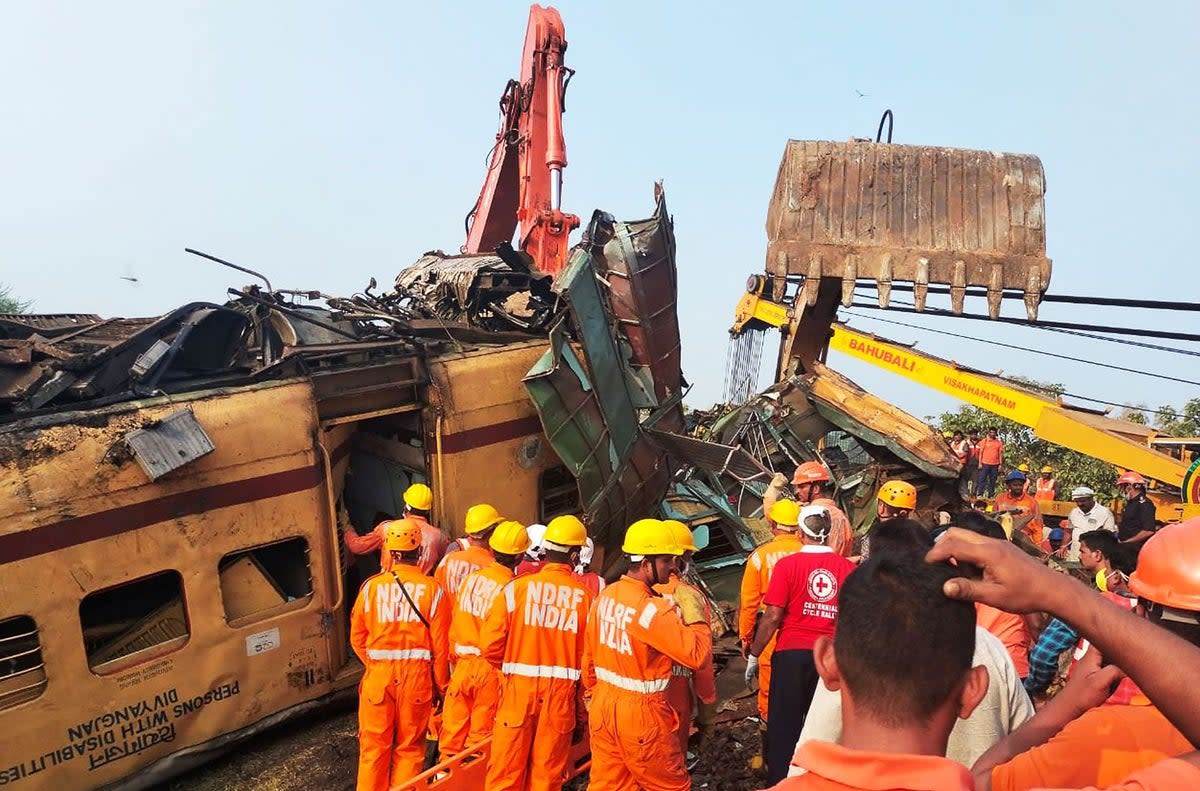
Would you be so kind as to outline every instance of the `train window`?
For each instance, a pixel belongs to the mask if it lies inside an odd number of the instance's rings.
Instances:
[[[313,590],[308,543],[302,538],[297,537],[266,545],[242,550],[225,555],[218,564],[221,592],[227,623],[239,625],[305,606],[311,599]]]
[[[543,470],[539,479],[539,518],[543,525],[555,516],[569,514],[578,514],[581,510],[576,480],[567,467],[561,465]]]
[[[38,631],[34,620],[28,616],[18,616],[0,620],[0,710],[12,707],[38,697],[45,689],[48,683],[43,662]]]
[[[98,674],[111,673],[182,647],[187,641],[190,632],[182,578],[178,571],[166,571],[89,594],[80,604],[80,615],[89,667]]]

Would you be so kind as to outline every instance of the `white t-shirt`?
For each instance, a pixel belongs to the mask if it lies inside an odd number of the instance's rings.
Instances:
[[[1072,534],[1066,559],[1070,561],[1079,561],[1079,537],[1083,533],[1099,529],[1104,529],[1116,534],[1117,528],[1113,512],[1097,502],[1086,515],[1077,505],[1070,513],[1067,518],[1068,524],[1072,530]]]
[[[987,667],[989,682],[987,694],[968,718],[957,720],[949,737],[945,756],[969,768],[992,746],[1033,716],[1034,707],[1022,684],[1010,655],[1002,642],[985,629],[977,627],[973,665]],[[818,684],[796,748],[814,739],[838,744],[842,735],[842,706],[840,693],[828,690],[822,682]],[[793,766],[788,775],[803,773],[801,768]]]

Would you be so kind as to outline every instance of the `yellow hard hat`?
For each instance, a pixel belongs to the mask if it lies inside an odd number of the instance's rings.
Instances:
[[[800,509],[800,505],[794,501],[786,499],[779,499],[771,507],[768,514],[769,519],[775,523],[778,527],[795,529],[798,525]]]
[[[1018,466],[1018,470],[1022,472],[1026,473],[1030,472],[1030,465],[1023,463]]]
[[[1052,467],[1048,465],[1046,465],[1041,468],[1040,472],[1043,473],[1052,473],[1053,471]]]
[[[543,538],[543,545],[550,549],[556,548],[546,545],[551,544],[566,548],[583,546],[587,539],[587,532],[583,523],[576,517],[572,515],[564,515],[553,518],[547,525],[545,534]]]
[[[917,490],[913,485],[905,481],[891,480],[884,483],[878,494],[878,500],[888,505],[898,508],[910,510],[916,509],[917,501]]]
[[[697,552],[698,549],[691,531],[683,522],[672,519],[662,520],[671,530],[678,544],[682,547],[683,551]]]
[[[414,520],[403,519],[393,520],[386,523],[384,528],[385,534],[384,549],[389,552],[395,551],[406,552],[412,551],[420,547],[422,536],[421,527]]]
[[[500,523],[503,519],[493,505],[482,503],[470,507],[466,512],[465,521],[465,532],[469,535],[476,535]]]
[[[648,518],[635,521],[627,530],[622,547],[623,552],[634,557],[658,555],[683,555],[683,547],[678,544],[671,528],[660,520]]]
[[[500,522],[492,533],[488,540],[492,550],[498,553],[508,555],[520,555],[526,552],[532,544],[525,526],[515,521],[508,520]]]
[[[409,486],[405,491],[403,495],[404,502],[411,508],[422,511],[427,511],[431,510],[433,498],[432,490],[425,483],[416,483]]]

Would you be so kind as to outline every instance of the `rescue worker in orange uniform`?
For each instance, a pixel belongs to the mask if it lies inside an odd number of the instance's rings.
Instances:
[[[459,588],[467,575],[492,563],[493,558],[489,545],[489,538],[496,526],[504,521],[494,507],[488,504],[478,504],[469,508],[466,514],[464,528],[467,540],[467,547],[447,553],[437,567],[434,577],[442,586],[452,604],[452,611]]]
[[[699,700],[697,723],[702,739],[711,734],[716,713],[715,706],[717,697],[711,647],[701,667],[694,672],[683,665],[674,665],[667,696],[672,708],[679,714],[679,725],[676,734],[686,758],[693,708],[693,696]],[[711,625],[711,610],[707,600],[700,591],[685,580],[692,557],[698,550],[691,530],[682,522],[675,520],[664,520],[683,551],[668,581],[654,586],[654,590],[676,606],[685,621]]]
[[[490,531],[489,544],[495,560],[481,568],[468,574],[459,588],[450,629],[450,651],[455,662],[445,700],[439,745],[442,758],[448,758],[482,741],[492,734],[499,698],[501,681],[500,672],[481,656],[480,636],[484,620],[500,592],[514,577],[513,570],[530,543],[525,527],[514,521],[504,521]]]
[[[677,609],[654,592],[653,586],[668,581],[683,550],[671,529],[658,519],[642,519],[628,527],[622,547],[630,565],[625,575],[601,592],[589,618],[582,680],[590,695],[589,726],[592,761],[589,791],[688,791],[691,787],[680,744],[673,736],[679,721],[667,697],[674,664],[698,671],[711,651],[711,631],[701,612],[681,617]]]
[[[584,715],[580,682],[586,621],[593,597],[573,571],[587,537],[583,523],[575,516],[559,516],[548,523],[542,542],[546,560],[540,570],[514,578],[492,604],[481,633],[480,644],[484,658],[503,674],[502,692],[497,714],[485,787],[489,791],[550,791],[563,788],[571,743],[582,739]]]
[[[428,520],[432,502],[432,492],[426,484],[416,483],[409,486],[403,494],[405,504],[404,517],[414,521],[420,526],[422,535],[420,560],[418,566],[423,574],[432,574],[446,550],[448,543],[446,536]],[[381,571],[388,571],[391,567],[391,557],[384,547],[384,538],[392,522],[384,521],[379,524],[369,533],[361,536],[351,529],[344,531],[343,536],[348,551],[356,555],[365,555],[379,549]]]
[[[360,751],[357,784],[358,791],[383,791],[420,773],[426,753],[424,739],[435,697],[441,697],[449,681],[448,648],[450,609],[440,586],[416,567],[421,553],[421,526],[409,519],[391,521],[384,545],[392,560],[392,569],[369,578],[360,589],[351,617],[351,646],[365,667],[361,683],[358,719]]]
[[[1036,547],[1043,544],[1043,524],[1037,499],[1023,492],[1027,480],[1025,475],[1019,471],[1015,470],[1007,474],[1005,481],[1006,490],[997,495],[994,500],[995,510],[999,512],[1007,512],[1012,514],[1016,528],[1022,531]]]
[[[797,534],[800,506],[792,500],[778,500],[772,506],[768,515],[774,538],[756,549],[747,560],[741,585],[738,630],[743,655],[747,657],[747,661],[758,665],[758,689],[757,701],[760,718],[760,751],[749,760],[753,769],[762,766],[767,731],[769,690],[771,681],[770,660],[776,641],[771,639],[757,660],[749,660],[748,649],[753,640],[760,612],[766,609],[763,602],[775,566],[781,558],[801,551],[803,543]]]
[[[1053,501],[1058,500],[1058,486],[1057,481],[1054,477],[1052,467],[1046,465],[1041,468],[1040,475],[1035,484],[1034,498],[1040,502]]]
[[[830,515],[832,530],[826,545],[836,553],[844,557],[850,557],[853,549],[853,531],[849,518],[838,506],[835,500],[831,497],[833,481],[829,471],[823,464],[809,461],[798,466],[793,477],[793,489],[798,503],[802,506],[811,504],[824,507]]]

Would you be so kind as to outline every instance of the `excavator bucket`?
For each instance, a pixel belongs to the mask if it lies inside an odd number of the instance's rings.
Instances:
[[[888,307],[893,282],[911,281],[916,309],[923,310],[930,284],[948,285],[954,313],[961,313],[968,286],[986,288],[990,315],[998,317],[1003,291],[1021,291],[1030,321],[1036,319],[1038,304],[1050,281],[1051,263],[1045,254],[1044,207],[1044,171],[1037,156],[865,142],[823,142],[790,140],[787,145],[769,209],[767,275],[774,275],[774,299],[782,300],[786,276],[804,276],[804,285],[795,305],[797,313],[820,302],[836,301],[836,283],[840,282],[840,303],[850,306],[856,285],[877,287],[880,306]]]

